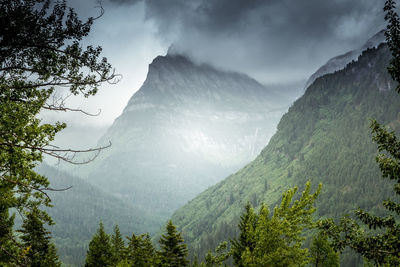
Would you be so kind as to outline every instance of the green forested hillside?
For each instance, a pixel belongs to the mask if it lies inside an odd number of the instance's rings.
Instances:
[[[75,264],[79,266],[83,264],[88,244],[96,230],[100,221],[102,221],[107,231],[111,232],[115,224],[119,225],[123,236],[131,235],[132,232],[141,233],[158,230],[160,226],[159,222],[161,219],[149,211],[143,210],[133,207],[125,202],[104,192],[98,188],[89,184],[81,179],[59,171],[47,165],[42,165],[38,168],[38,172],[47,176],[51,183],[51,187],[57,189],[65,188],[72,186],[70,189],[60,192],[48,192],[52,200],[53,207],[47,210],[56,224],[50,227],[50,230],[62,261],[69,264]],[[153,221],[146,220],[146,223],[142,216],[152,217]]]
[[[317,202],[317,216],[327,216],[337,218],[359,207],[379,213],[382,209],[380,204],[382,200],[393,194],[390,182],[382,180],[376,161],[377,147],[371,140],[369,125],[372,118],[395,129],[400,127],[400,98],[393,89],[394,85],[386,70],[390,57],[390,53],[384,44],[377,49],[366,50],[357,62],[349,63],[345,69],[319,78],[310,86],[302,97],[298,99],[280,121],[277,131],[267,146],[255,160],[239,171],[218,184],[208,189],[175,213],[172,219],[183,232],[190,251],[201,256],[208,250],[215,248],[219,242],[235,236],[239,216],[248,201],[257,206],[262,202],[274,206],[280,199],[282,192],[295,185],[303,186],[308,179],[316,187],[321,181],[323,188]],[[355,262],[345,256],[341,259],[346,262],[346,266],[354,266]]]

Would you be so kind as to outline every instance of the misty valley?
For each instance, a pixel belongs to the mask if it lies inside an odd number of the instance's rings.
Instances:
[[[111,0],[99,6],[100,16],[84,20],[76,13],[80,6],[75,1],[13,0],[0,2],[0,58],[2,63],[0,71],[0,266],[27,266],[31,267],[74,266],[283,266],[400,266],[400,186],[400,94],[400,28],[395,1],[387,0],[383,9],[386,28],[366,37],[363,42],[331,58],[304,79],[270,83],[253,78],[252,73],[216,64],[217,56],[211,60],[201,60],[201,53],[183,49],[185,41],[168,44],[168,50],[153,57],[139,89],[119,108],[122,112],[107,126],[100,124],[93,128],[85,121],[102,115],[89,113],[82,107],[70,107],[69,98],[82,97],[85,101],[101,93],[103,83],[117,88],[123,80],[106,58],[102,57],[102,48],[90,45],[81,40],[97,41],[89,33],[108,7],[113,13],[117,0]],[[166,20],[151,0],[134,2],[118,1],[123,8],[144,8],[148,20],[155,16],[162,22]],[[194,8],[196,16],[207,14],[222,12],[214,4],[195,6],[197,0],[188,2],[186,8]],[[56,117],[60,114],[77,113],[86,118],[70,127],[61,118],[75,120],[79,117]],[[204,27],[194,23],[189,25],[157,27],[166,31],[180,27],[202,31]],[[243,6],[220,2],[223,8],[239,9]],[[228,33],[218,35],[216,26],[213,38],[234,38]],[[287,61],[267,63],[279,67]],[[94,144],[91,149],[80,145],[89,142]],[[238,49],[231,56],[241,56]]]

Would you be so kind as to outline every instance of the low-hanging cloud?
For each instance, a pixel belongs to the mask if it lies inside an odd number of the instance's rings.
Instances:
[[[331,57],[355,48],[359,46],[375,33],[382,29],[385,24],[383,18],[383,1],[371,0],[334,0],[328,1],[312,0],[165,0],[144,0],[146,9],[146,18],[155,22],[160,37],[174,44],[174,51],[187,54],[201,62],[206,62],[227,69],[246,72],[264,82],[279,82],[306,78],[318,67]],[[109,0],[117,4],[133,4],[140,0]]]

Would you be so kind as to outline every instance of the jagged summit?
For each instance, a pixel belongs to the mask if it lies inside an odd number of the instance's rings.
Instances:
[[[207,102],[221,105],[221,108],[226,107],[226,103],[230,106],[241,105],[246,108],[248,103],[252,102],[257,107],[260,102],[258,99],[261,97],[269,103],[269,107],[281,108],[282,96],[275,90],[270,90],[246,74],[220,70],[208,64],[196,64],[187,57],[180,54],[166,54],[168,55],[156,57],[149,66],[148,75],[143,85],[140,89],[130,100],[126,109],[135,109],[144,103],[161,105],[161,107],[174,105],[178,102],[183,105],[188,105],[199,108]]]

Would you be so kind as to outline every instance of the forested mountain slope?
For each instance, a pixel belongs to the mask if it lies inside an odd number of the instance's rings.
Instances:
[[[143,233],[149,231],[153,232],[159,229],[159,223],[160,219],[154,214],[149,211],[135,208],[119,199],[108,194],[96,187],[87,183],[81,179],[59,171],[49,166],[43,164],[36,170],[50,179],[52,188],[59,189],[67,188],[73,186],[69,190],[58,192],[48,192],[52,200],[53,207],[48,209],[48,212],[56,224],[50,227],[60,258],[64,263],[82,265],[84,261],[85,255],[89,242],[96,231],[98,227],[99,221],[103,222],[108,232],[111,232],[115,224],[119,224],[121,231],[124,236],[129,235],[133,232],[138,233]],[[141,217],[152,218],[144,221]]]
[[[276,90],[270,90],[253,79],[243,74],[221,71],[207,65],[199,65],[180,55],[158,56],[150,65],[146,80],[140,89],[130,100],[120,117],[118,117],[98,145],[107,144],[110,139],[113,145],[102,152],[94,162],[82,167],[77,172],[89,181],[129,203],[165,217],[162,223],[178,208],[196,195],[226,176],[236,171],[255,158],[275,131],[278,121],[287,108],[291,100],[281,96]]]
[[[308,88],[317,78],[330,73],[343,69],[346,65],[352,61],[357,59],[362,53],[366,49],[377,47],[380,43],[385,42],[385,30],[381,30],[373,36],[364,44],[360,47],[341,55],[333,57],[326,63],[322,66],[313,74],[309,78],[306,83],[305,88]]]
[[[211,187],[174,213],[172,219],[183,232],[191,250],[202,255],[208,250],[215,248],[219,242],[235,236],[239,216],[248,200],[257,207],[262,201],[272,206],[280,199],[282,192],[295,185],[302,187],[308,179],[314,186],[323,183],[323,190],[318,199],[317,215],[337,218],[359,207],[377,212],[381,209],[380,202],[394,193],[390,183],[382,179],[375,160],[378,148],[371,140],[369,125],[372,118],[393,128],[398,129],[400,125],[400,96],[393,90],[394,85],[386,70],[390,57],[390,53],[384,44],[378,48],[365,51],[357,62],[352,62],[343,70],[318,78],[293,105],[280,121],[277,132],[255,160],[236,173],[216,185]],[[346,266],[355,266],[348,258]]]

